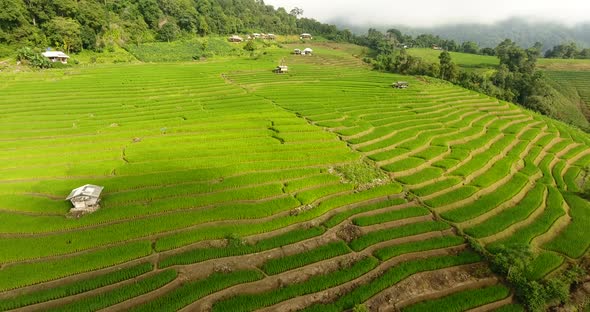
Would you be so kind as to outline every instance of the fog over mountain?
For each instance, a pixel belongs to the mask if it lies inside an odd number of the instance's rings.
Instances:
[[[556,45],[573,41],[577,43],[580,47],[590,47],[590,23],[567,26],[556,22],[544,21],[536,21],[523,18],[512,18],[492,24],[480,24],[470,23],[424,27],[414,27],[393,24],[385,25],[369,24],[362,26],[348,25],[344,20],[336,20],[330,21],[341,27],[350,29],[357,34],[365,33],[370,26],[378,29],[384,31],[390,28],[396,28],[407,34],[414,36],[425,33],[434,34],[446,39],[452,39],[458,42],[469,41],[477,42],[481,47],[494,47],[504,39],[509,38],[525,48],[531,46],[536,42],[542,42],[546,50]]]
[[[346,0],[336,1],[298,0],[266,0],[265,3],[275,6],[284,7],[289,10],[296,6],[304,10],[304,16],[319,19],[323,21],[337,20],[344,20],[348,25],[387,24],[399,24],[417,27],[427,27],[444,24],[473,23],[481,23],[488,24],[504,20],[510,17],[519,16],[556,21],[569,25],[589,21],[590,1],[584,0],[562,0],[558,1],[546,0],[498,0],[494,1],[480,0],[449,0],[445,1],[429,0],[396,1],[384,0],[372,0],[358,1]]]
[[[495,46],[505,38],[509,38],[524,46],[532,45],[537,41],[543,42],[546,48],[572,40],[583,46],[590,47],[590,13],[590,1],[582,0],[563,0],[559,1],[539,0],[521,0],[517,1],[507,0],[488,1],[476,0],[450,0],[446,1],[426,0],[416,0],[403,2],[384,0],[366,0],[361,2],[346,0],[336,2],[309,0],[266,0],[265,3],[290,10],[295,7],[303,9],[303,16],[335,24],[344,28],[348,28],[357,33],[364,33],[370,27],[381,29],[396,28],[413,35],[424,33],[430,33],[459,41],[473,40],[483,46]]]

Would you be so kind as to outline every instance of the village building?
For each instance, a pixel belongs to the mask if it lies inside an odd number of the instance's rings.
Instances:
[[[300,35],[300,39],[313,39],[312,35],[308,33],[304,33]]]
[[[273,34],[269,34],[271,33],[267,34],[264,38],[264,39],[271,40],[275,40],[276,38],[277,37]]]
[[[71,193],[67,196],[66,200],[70,200],[74,207],[70,209],[70,213],[90,213],[95,211],[99,209],[100,196],[104,187],[90,184],[85,185],[71,191]]]
[[[432,49],[437,50],[442,50],[442,48],[440,46],[436,45],[432,45]]]
[[[42,53],[43,56],[47,58],[52,62],[60,62],[63,64],[67,64],[68,60],[70,57],[63,52],[59,51],[47,51]]]
[[[294,54],[297,55],[301,55],[302,53],[301,49],[294,49]]]
[[[234,35],[230,37],[229,36],[228,41],[237,43],[242,42],[243,42],[243,38],[236,35]]]
[[[401,89],[405,89],[409,87],[409,83],[404,81],[399,81],[392,84],[393,89],[394,88]]]
[[[259,39],[263,36],[259,33],[253,33],[252,36],[254,39]]]
[[[305,48],[302,52],[303,55],[312,55],[313,51],[311,48]]]

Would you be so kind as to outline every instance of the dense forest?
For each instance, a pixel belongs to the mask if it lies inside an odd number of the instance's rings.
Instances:
[[[0,0],[0,44],[16,46],[46,47],[50,46],[70,52],[77,52],[83,49],[99,50],[115,45],[123,46],[130,43],[136,44],[158,40],[169,41],[188,36],[205,36],[211,34],[226,34],[260,32],[266,32],[280,34],[292,34],[305,31],[336,40],[350,40],[352,33],[338,30],[334,25],[323,24],[312,19],[297,17],[303,13],[301,9],[294,9],[289,12],[283,8],[276,9],[260,0]]]

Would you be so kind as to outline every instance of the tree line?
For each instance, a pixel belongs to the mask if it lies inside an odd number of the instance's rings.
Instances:
[[[569,42],[571,43],[556,45],[551,49],[545,52],[545,57],[548,58],[573,59],[590,59],[590,48],[578,48],[577,44],[573,42]]]
[[[419,48],[430,48],[434,46],[438,47],[445,51],[494,56],[496,56],[497,48],[481,47],[476,41],[470,41],[458,42],[452,39],[444,39],[437,35],[429,34],[421,34],[414,37],[410,35],[404,34],[399,30],[392,28],[383,33],[374,28],[368,30],[367,35],[356,38],[357,43],[377,49],[380,42],[386,39],[399,47],[401,46]],[[546,58],[581,59],[590,59],[590,48],[580,48],[574,41],[569,43],[556,45],[538,56],[542,55]],[[531,47],[540,52],[543,51],[544,44],[540,42],[535,42]]]
[[[20,47],[25,46],[42,48],[52,47],[69,52],[78,52],[84,49],[99,51],[116,46],[154,41],[170,41],[180,38],[192,36],[223,35],[241,33],[264,32],[279,34],[296,34],[302,32],[308,32],[333,40],[350,41],[353,36],[350,31],[340,30],[334,25],[324,24],[312,19],[299,17],[304,12],[297,8],[290,11],[265,4],[263,0],[0,0],[0,44]]]

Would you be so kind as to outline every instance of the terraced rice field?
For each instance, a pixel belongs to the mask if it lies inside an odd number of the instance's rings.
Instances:
[[[450,310],[513,308],[511,291],[499,282],[479,255],[469,249],[456,229],[463,230],[491,248],[504,244],[531,244],[539,254],[538,278],[549,274],[568,258],[579,258],[586,253],[590,239],[586,234],[590,209],[587,202],[576,195],[578,179],[590,160],[589,137],[563,125],[507,104],[448,84],[373,72],[343,51],[324,46],[312,57],[288,56],[289,50],[274,51],[260,60],[222,59],[201,63],[116,65],[37,73],[2,74],[0,98],[0,225],[0,310],[36,310],[239,311],[342,311],[363,303],[372,309],[426,310],[434,305]],[[77,219],[65,218],[70,205],[63,200],[71,189],[87,183],[105,186],[101,210]],[[383,170],[388,178],[366,186],[352,183],[338,174],[340,167],[355,166],[362,162]],[[288,75],[275,75],[270,71],[283,56],[291,67]],[[393,90],[389,84],[400,79],[411,81],[408,90]]]
[[[498,58],[494,56],[480,55],[458,52],[450,52],[454,62],[464,70],[479,70],[483,71],[495,68],[500,64]],[[441,52],[440,50],[436,50],[429,48],[412,48],[407,50],[412,56],[419,57],[430,63],[436,63],[440,62],[438,58]]]
[[[552,79],[566,86],[574,88],[578,93],[587,106],[590,106],[590,72],[586,71],[547,71],[546,74]]]

